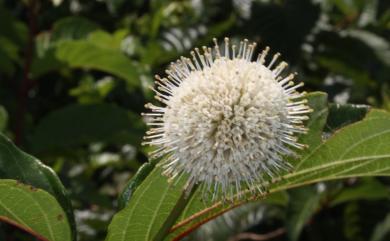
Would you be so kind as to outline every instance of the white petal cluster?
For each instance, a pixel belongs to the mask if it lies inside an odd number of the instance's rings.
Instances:
[[[283,61],[276,65],[279,54],[274,55],[269,63],[265,64],[269,47],[265,48],[258,56],[257,60],[252,62],[252,58],[256,44],[249,44],[247,40],[241,42],[238,48],[234,45],[229,44],[229,39],[225,38],[222,51],[216,41],[214,48],[203,47],[203,52],[196,48],[191,59],[183,57],[171,65],[165,78],[156,77],[156,98],[162,102],[162,106],[146,105],[150,110],[146,115],[147,123],[151,128],[145,137],[145,143],[157,147],[151,154],[152,158],[164,157],[161,163],[165,174],[174,179],[185,174],[188,178],[188,189],[199,183],[205,190],[230,196],[244,189],[261,190],[260,182],[267,176],[275,177],[279,172],[290,168],[290,164],[284,160],[285,156],[294,154],[293,148],[303,148],[304,145],[297,143],[297,134],[306,132],[303,123],[311,109],[306,105],[306,100],[302,99],[304,94],[296,91],[303,83],[295,85],[292,81],[294,75],[280,76],[287,64]]]

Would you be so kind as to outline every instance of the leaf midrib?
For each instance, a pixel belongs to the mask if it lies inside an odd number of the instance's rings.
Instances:
[[[48,230],[49,231],[50,239],[51,240],[55,241],[56,240],[54,236],[54,234],[47,216],[46,214],[39,203],[35,200],[35,198],[30,195],[28,195],[24,192],[19,189],[11,187],[6,185],[2,185],[2,186],[6,186],[8,188],[15,190],[20,193],[21,193],[22,196],[29,197],[29,198],[31,201],[32,204],[33,202],[38,209],[39,209],[45,220],[44,224],[45,223]],[[28,225],[17,215],[11,210],[6,207],[5,204],[0,201],[0,205],[6,210],[18,221],[24,226],[31,228],[33,228],[32,227]]]
[[[150,233],[152,229],[152,227],[154,223],[157,216],[158,211],[161,206],[163,203],[167,194],[168,194],[169,187],[169,185],[167,189],[166,187],[164,194],[160,197],[163,197],[159,200],[161,200],[157,206],[157,207],[153,213],[151,221],[148,226],[146,236],[148,238],[150,237]]]
[[[324,145],[329,145],[328,142],[326,142],[319,145],[308,155],[299,162],[295,168],[298,169],[299,169],[301,165],[302,165],[312,156]],[[358,144],[360,144],[366,141],[386,133],[390,132],[390,130],[384,130],[386,131],[379,132],[375,134],[368,137],[369,138],[364,138],[361,140],[360,140]],[[382,118],[378,117],[380,118],[373,118],[367,119],[367,122],[372,122],[373,120],[384,119],[388,119],[386,118]],[[354,125],[355,126],[360,124],[362,122],[357,122],[359,123],[351,124],[350,126]],[[339,159],[345,156],[345,153],[342,153],[344,154],[340,155]],[[331,138],[334,139],[337,134],[336,135]],[[294,173],[298,173],[300,171],[298,171]],[[346,149],[349,150],[350,148]],[[330,139],[329,141],[331,141]]]

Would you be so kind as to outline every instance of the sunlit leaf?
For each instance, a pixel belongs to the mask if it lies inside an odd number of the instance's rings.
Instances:
[[[125,208],[115,215],[108,229],[108,233],[106,241],[122,241],[131,240],[135,241],[140,240],[161,240],[156,238],[164,224],[169,217],[171,212],[178,211],[176,206],[178,199],[182,200],[184,195],[182,188],[185,180],[179,181],[176,185],[168,184],[168,180],[167,177],[161,175],[161,168],[155,168],[150,174],[139,186],[135,191]],[[159,193],[155,193],[157,189]]]
[[[0,221],[11,224],[29,233],[43,241],[72,241],[71,232],[66,215],[54,197],[53,197],[48,193],[40,189],[27,185],[15,180],[5,179],[0,179]]]
[[[19,149],[7,138],[0,133],[0,179],[16,179],[22,182],[44,190],[48,192],[54,196],[60,204],[66,213],[69,222],[72,229],[73,238],[75,238],[75,222],[73,214],[73,209],[65,187],[62,184],[58,177],[53,170],[46,166],[34,157],[23,152]]]

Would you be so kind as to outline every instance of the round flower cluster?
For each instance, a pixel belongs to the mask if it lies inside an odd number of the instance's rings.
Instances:
[[[146,134],[144,143],[157,147],[151,154],[152,158],[163,157],[161,164],[165,174],[174,180],[185,174],[187,181],[189,191],[196,184],[200,184],[206,192],[221,193],[225,196],[236,194],[245,189],[262,191],[263,185],[260,185],[266,176],[274,177],[284,170],[288,170],[292,167],[283,157],[294,155],[293,148],[303,149],[304,145],[297,142],[297,134],[308,132],[302,122],[308,119],[307,113],[312,111],[307,105],[307,101],[301,97],[306,94],[297,92],[297,88],[302,87],[303,83],[293,84],[294,73],[282,78],[281,74],[287,65],[284,61],[276,64],[280,54],[275,54],[267,65],[266,59],[269,48],[267,47],[259,54],[256,61],[252,61],[256,43],[249,43],[247,39],[241,42],[238,47],[229,43],[229,39],[225,38],[224,44],[220,47],[214,38],[215,48],[203,47],[202,51],[196,48],[191,54],[193,58],[182,57],[166,71],[167,77],[163,78],[156,76],[156,88],[152,88],[156,94],[156,99],[163,103],[161,107],[151,104],[145,105],[151,111],[145,114],[147,123],[151,128]]]

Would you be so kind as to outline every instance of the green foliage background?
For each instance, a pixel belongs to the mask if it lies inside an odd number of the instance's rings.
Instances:
[[[192,48],[211,44],[211,39],[228,36],[234,41],[247,38],[282,54],[283,58],[305,83],[305,91],[322,91],[328,93],[328,100],[339,104],[354,103],[362,106],[330,106],[329,115],[334,117],[326,121],[324,139],[341,127],[363,118],[367,110],[365,104],[390,111],[390,2],[386,0],[185,0],[178,1],[158,0],[92,0],[88,1],[76,0],[24,0],[20,1],[0,0],[0,131],[7,136],[21,149],[38,158],[56,172],[69,193],[75,211],[78,239],[82,241],[105,240],[107,228],[115,212],[125,206],[127,193],[121,194],[128,181],[147,160],[146,149],[140,145],[145,126],[140,115],[146,102],[153,101],[153,95],[146,86],[152,85],[154,74],[163,75],[168,64],[182,55],[188,55]],[[206,224],[188,236],[186,240],[239,240],[239,233],[267,233],[282,228],[282,232],[273,240],[339,240],[343,241],[386,240],[390,231],[389,178],[350,178],[343,181],[333,181],[296,189],[276,195],[268,201],[241,206]],[[27,160],[25,168],[36,171],[33,177],[27,177],[10,163],[0,161],[0,178],[18,179],[57,195],[63,188],[56,176],[35,163],[32,157],[18,153]],[[4,223],[0,223],[0,240],[34,240],[30,235]],[[58,200],[63,208],[70,205],[61,194]],[[29,180],[41,180],[40,174],[49,180],[49,185]],[[0,195],[13,191],[5,188]],[[146,178],[138,173],[139,182]],[[1,145],[12,145],[3,139]]]

